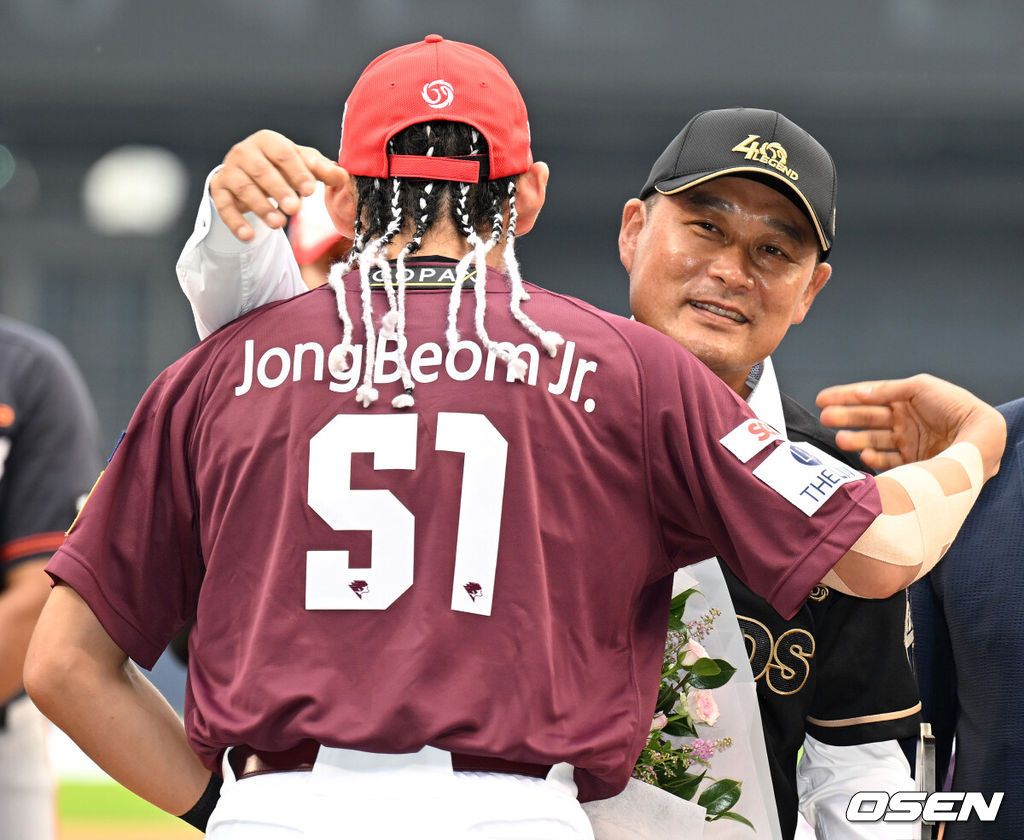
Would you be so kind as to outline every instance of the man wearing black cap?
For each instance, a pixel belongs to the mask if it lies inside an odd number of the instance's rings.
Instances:
[[[667,334],[692,351],[749,404],[758,416],[793,440],[809,442],[861,470],[863,465],[836,449],[835,434],[778,388],[770,358],[791,324],[800,323],[832,273],[827,259],[835,233],[836,171],[830,155],[815,139],[778,112],[745,108],[701,112],[688,123],[657,160],[639,196],[626,204],[620,235],[620,257],[630,276],[630,304],[635,317]],[[916,735],[921,707],[905,647],[906,593],[875,601],[854,598],[824,586],[816,588],[792,620],[787,621],[722,565],[747,644],[758,693],[783,836],[792,837],[796,829],[798,790],[802,811],[830,837],[909,837],[910,827],[884,823],[850,824],[844,818],[850,795],[858,790],[912,790],[914,785],[897,739]],[[798,784],[797,755],[804,745]]]

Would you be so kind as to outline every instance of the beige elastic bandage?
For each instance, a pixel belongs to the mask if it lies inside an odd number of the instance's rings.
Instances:
[[[960,442],[949,447],[927,463],[939,459],[947,459],[957,462],[967,474],[968,488],[948,493],[938,476],[920,463],[903,465],[880,474],[879,477],[895,481],[905,490],[913,505],[913,510],[897,514],[882,513],[850,549],[879,562],[902,566],[921,566],[914,580],[918,580],[930,571],[943,556],[955,538],[979,494],[984,481],[982,458],[976,446],[967,442]],[[821,582],[847,594],[860,595],[830,569]]]

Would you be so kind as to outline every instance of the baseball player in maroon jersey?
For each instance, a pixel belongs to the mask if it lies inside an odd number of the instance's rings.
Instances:
[[[858,470],[862,465],[834,447],[834,434],[779,390],[770,356],[793,320],[800,320],[831,272],[826,260],[833,243],[837,178],[831,156],[811,135],[779,113],[746,107],[705,111],[690,120],[660,155],[638,198],[626,202],[620,239],[621,257],[631,270],[631,304],[641,321],[675,338],[719,375],[763,420],[792,440],[807,442]],[[909,791],[916,787],[897,737],[915,737],[919,726],[918,691],[905,646],[906,592],[883,599],[862,599],[817,586],[795,616],[786,620],[724,567],[723,571],[752,659],[774,793],[783,838],[797,833],[798,802],[828,836],[908,838],[913,825],[848,823],[845,812],[852,793],[863,790]],[[229,233],[207,194],[202,201],[197,231],[179,257],[178,273],[203,336],[242,313],[273,279],[276,293],[304,291],[309,284],[309,254],[339,238],[323,204],[323,182],[289,223],[288,236],[248,219],[260,233],[244,243]],[[236,143],[210,182],[215,189],[264,172],[296,152],[309,155],[311,176],[319,155],[265,130]],[[815,223],[820,256],[814,265],[789,256],[813,245],[813,231],[800,218]],[[316,207],[327,221],[314,238]],[[246,267],[262,266],[259,277]]]
[[[83,515],[47,568],[57,583],[37,627],[25,672],[30,695],[111,775],[158,806],[207,828],[211,837],[591,837],[579,801],[612,796],[623,788],[649,729],[660,671],[672,571],[715,553],[783,614],[792,615],[820,579],[861,595],[889,595],[939,558],[948,521],[963,518],[984,479],[997,470],[1006,431],[997,412],[956,387],[928,377],[835,389],[821,397],[836,421],[868,428],[856,433],[893,463],[928,458],[873,479],[787,443],[687,351],[657,331],[523,281],[515,260],[514,239],[531,228],[544,201],[548,168],[532,159],[525,105],[501,63],[475,47],[432,36],[378,57],[362,74],[347,102],[339,161],[345,172],[326,197],[335,225],[355,241],[350,258],[332,269],[331,284],[229,323],[164,372],[147,392]],[[184,726],[132,664],[150,667],[176,632],[194,615]]]

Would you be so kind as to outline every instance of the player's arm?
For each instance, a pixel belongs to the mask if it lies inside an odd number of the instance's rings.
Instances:
[[[22,666],[33,628],[50,590],[49,579],[44,570],[47,556],[23,561],[7,570],[0,600],[0,704],[4,703],[20,693],[22,688]]]
[[[230,149],[221,166],[210,175],[193,232],[182,252],[175,268],[181,286],[192,306],[198,332],[202,339],[224,324],[262,304],[282,300],[306,290],[283,228],[289,215],[299,210],[303,196],[312,195],[317,180],[332,186],[345,186],[350,178],[344,170],[312,148],[298,145],[278,133],[264,130],[249,136]]]
[[[876,477],[883,511],[822,581],[845,593],[866,597],[886,597],[927,573],[941,558],[959,530],[986,480],[997,473],[1006,441],[1006,425],[1001,413],[962,388],[926,374],[907,379],[853,384],[827,389],[817,396],[823,424],[842,428],[836,439],[841,449],[858,450],[867,466],[886,470]]]
[[[188,813],[202,797],[211,779],[211,772],[205,768],[187,742],[182,723],[170,705],[119,648],[81,597],[67,585],[55,585],[38,621],[27,655],[24,674],[25,689],[42,712],[71,737],[98,765],[128,789],[175,816]]]

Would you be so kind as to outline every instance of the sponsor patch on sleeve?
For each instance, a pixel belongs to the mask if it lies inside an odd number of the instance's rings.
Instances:
[[[742,463],[746,463],[774,441],[782,439],[783,436],[768,424],[754,417],[742,423],[720,440],[721,444],[738,458]]]
[[[852,468],[810,444],[786,442],[777,447],[752,473],[784,498],[809,516],[813,515],[843,484],[864,479],[866,475]]]

